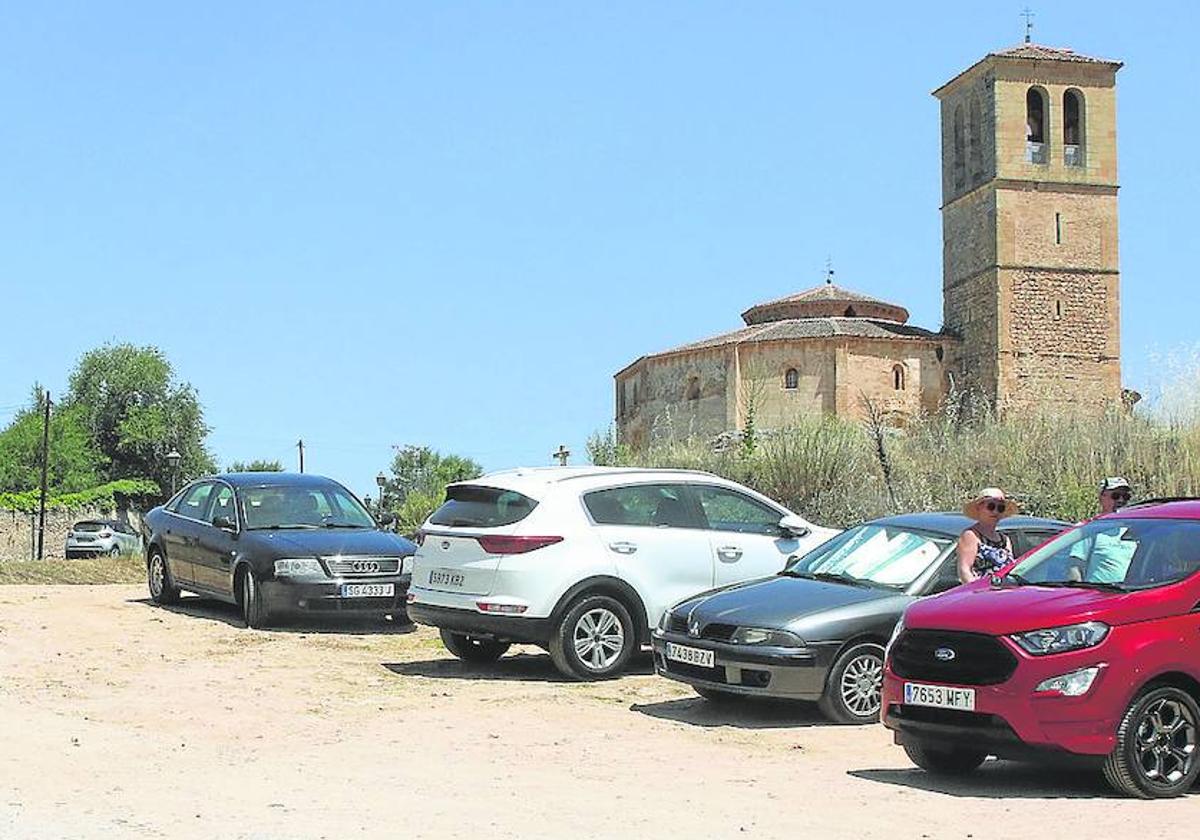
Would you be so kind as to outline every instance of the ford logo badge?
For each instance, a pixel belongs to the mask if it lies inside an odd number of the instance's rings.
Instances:
[[[934,650],[934,657],[940,661],[947,662],[956,658],[956,653],[953,649],[946,647],[942,647]]]

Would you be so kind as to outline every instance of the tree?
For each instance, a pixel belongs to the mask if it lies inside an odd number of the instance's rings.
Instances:
[[[48,486],[57,494],[75,492],[100,484],[105,460],[92,443],[82,410],[75,406],[53,406],[49,430]],[[40,473],[44,396],[41,386],[34,386],[30,407],[22,410],[0,434],[0,492],[20,492],[38,487],[40,480]]]
[[[267,460],[257,459],[248,462],[236,461],[228,466],[227,472],[231,473],[248,472],[282,472],[284,468],[281,462],[277,460]]]
[[[449,483],[471,479],[483,474],[481,466],[471,459],[454,455],[443,455],[428,447],[411,445],[401,448],[396,454],[390,467],[394,477],[385,484],[380,500],[380,509],[395,511],[401,530],[414,531],[445,499],[445,488]]]
[[[150,478],[165,487],[171,485],[171,470],[164,456],[173,449],[182,454],[178,476],[184,480],[215,470],[215,463],[204,445],[208,430],[196,392],[189,384],[177,381],[170,363],[159,349],[128,344],[105,345],[83,354],[71,375],[65,406],[79,410],[96,448],[109,462],[108,475],[109,479]]]

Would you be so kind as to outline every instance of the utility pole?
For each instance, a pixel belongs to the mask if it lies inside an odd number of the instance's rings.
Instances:
[[[304,444],[302,439],[300,439],[297,444],[299,456],[299,472],[304,474]]]
[[[43,430],[41,456],[41,470],[38,531],[37,546],[37,559],[42,561],[44,554],[44,541],[48,470],[48,437],[50,417],[51,401],[50,393],[46,391],[43,395],[44,400],[43,419]]]

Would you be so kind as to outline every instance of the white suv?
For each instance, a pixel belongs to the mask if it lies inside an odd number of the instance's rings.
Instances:
[[[804,554],[838,532],[812,524],[768,498],[734,482],[704,472],[589,467],[549,467],[499,472],[447,487],[447,501],[422,525],[407,606],[411,619],[440,628],[443,642],[454,655],[471,662],[494,661],[513,643],[535,644],[548,650],[556,666],[567,676],[588,679],[606,678],[622,671],[635,651],[650,640],[650,632],[666,608],[698,592],[776,573],[794,556]]]

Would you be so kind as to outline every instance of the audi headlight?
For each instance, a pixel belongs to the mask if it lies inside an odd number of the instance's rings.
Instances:
[[[738,627],[731,636],[730,641],[734,644],[757,645],[764,645],[782,647],[803,647],[804,643],[799,637],[792,633],[786,631],[747,627]]]
[[[324,577],[325,573],[318,560],[311,558],[298,558],[296,559],[280,559],[274,561],[274,572],[277,577]]]
[[[1089,690],[1100,670],[1100,666],[1091,666],[1054,677],[1041,682],[1035,687],[1035,692],[1054,692],[1063,696],[1072,697],[1083,695]]]
[[[1074,625],[1036,630],[1023,633],[1011,634],[1011,638],[1027,652],[1037,656],[1064,652],[1088,648],[1099,644],[1106,636],[1110,628],[1105,623],[1092,621]]]

